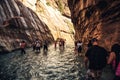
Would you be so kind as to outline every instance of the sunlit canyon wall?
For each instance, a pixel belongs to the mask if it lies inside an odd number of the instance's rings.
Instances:
[[[30,46],[33,40],[36,40],[34,39],[38,38],[42,41],[44,41],[46,39],[50,41],[51,43],[54,39],[51,33],[51,32],[46,24],[42,21],[40,19],[36,13],[31,9],[22,4],[20,1],[16,0],[0,0],[0,46],[3,46],[7,48],[8,49],[12,49],[17,48],[19,47],[19,43],[21,40],[25,40],[26,41],[28,46]]]
[[[19,47],[19,43],[22,39],[23,40],[27,41],[28,45],[29,46],[30,46],[33,40],[37,38],[38,38],[42,41],[46,40],[46,39],[52,42],[58,38],[62,38],[66,39],[66,43],[73,43],[74,39],[73,34],[74,36],[74,30],[70,17],[70,11],[68,7],[67,0],[0,0],[0,44],[1,46],[5,46],[8,49],[13,49]]]

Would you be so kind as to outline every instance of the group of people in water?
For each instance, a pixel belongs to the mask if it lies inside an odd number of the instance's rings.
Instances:
[[[114,80],[120,80],[120,45],[116,43],[117,44],[113,44],[111,47],[111,50],[109,54],[108,51],[104,48],[100,46],[99,47],[98,40],[99,39],[94,38],[92,39],[88,42],[87,48],[88,47],[85,53],[84,58],[85,67],[88,69],[87,74],[89,77],[87,78],[91,77],[92,79],[93,80],[100,80],[98,79],[102,80],[100,79],[102,72],[102,71],[105,67],[108,63],[108,65],[112,65],[112,68],[114,72],[115,76]],[[49,44],[47,40],[44,41],[42,45],[42,42],[38,39],[37,39],[33,42],[32,46],[33,44],[33,51],[38,52],[40,52],[42,46],[43,46],[43,50],[46,51],[48,51],[48,44]],[[75,53],[76,53],[81,56],[82,54],[83,45],[82,41],[78,40],[79,41],[75,41]],[[58,44],[59,46],[60,51],[61,49],[64,50],[65,46],[65,39],[64,39],[60,38],[62,39],[57,39],[54,44],[55,50],[56,50]],[[20,44],[21,53],[23,54],[27,53],[25,51],[26,44],[25,41],[22,41]]]
[[[37,40],[33,41],[32,45],[33,51],[37,52],[35,53],[40,53],[41,51],[42,46],[43,47],[43,51],[46,52],[48,51],[48,44],[49,44],[47,40],[46,40],[42,43],[39,39],[35,39]],[[25,54],[26,53],[25,49],[27,45],[27,44],[24,40],[20,42],[20,46],[21,54]]]
[[[34,40],[36,41],[33,41],[32,45],[33,51],[37,52],[35,53],[40,53],[41,52],[41,48],[43,48],[43,51],[46,52],[48,51],[49,41],[48,40],[44,40],[43,42],[38,39]],[[65,39],[61,38],[59,38],[55,41],[54,45],[55,43],[55,51],[57,47],[58,46],[59,46],[59,50],[64,50],[65,46]],[[21,54],[25,54],[26,53],[25,49],[27,45],[25,41],[24,40],[20,42],[20,46]]]
[[[59,38],[55,41],[54,46],[56,51],[57,47],[58,46],[59,46],[59,50],[62,51],[65,49],[65,39],[61,38]]]
[[[43,47],[43,51],[46,51],[44,52],[48,51],[48,41],[46,39],[43,43],[38,39],[37,39],[33,42],[32,47],[33,45],[33,51],[37,52],[38,54],[41,50],[42,45]]]

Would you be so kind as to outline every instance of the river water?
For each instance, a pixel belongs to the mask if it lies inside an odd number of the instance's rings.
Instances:
[[[35,53],[31,48],[26,50],[26,54],[22,55],[21,56],[20,51],[16,51],[8,54],[0,55],[0,80],[85,80],[84,77],[85,77],[86,69],[84,68],[83,61],[83,57],[79,56],[76,56],[74,53],[74,46],[72,45],[66,45],[65,50],[60,51],[58,48],[55,51],[53,44],[51,47],[50,45],[48,52],[43,52],[41,48],[41,53]],[[108,78],[103,79],[105,80],[112,80],[110,72],[106,70],[104,76]]]

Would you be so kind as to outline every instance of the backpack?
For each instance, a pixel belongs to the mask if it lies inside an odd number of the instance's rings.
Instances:
[[[36,42],[36,47],[40,47],[41,46],[39,41]]]

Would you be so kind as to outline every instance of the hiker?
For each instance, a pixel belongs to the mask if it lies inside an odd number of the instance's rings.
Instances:
[[[99,46],[98,44],[98,40],[95,38],[94,37],[91,41],[93,46],[87,50],[87,53],[86,51],[84,60],[85,64],[85,67],[88,68],[88,76],[94,78],[92,79],[97,79],[98,80],[101,76],[102,71],[104,67],[105,67],[107,63],[107,59],[108,53],[104,48]],[[89,65],[88,63],[89,61]]]
[[[64,39],[60,39],[59,42],[59,48],[60,50],[64,50],[65,47],[65,43]]]
[[[107,64],[112,64],[112,69],[113,69],[115,74],[115,78],[112,80],[120,80],[120,45],[119,44],[116,44],[112,45],[110,54],[108,60]]]
[[[77,41],[78,40],[74,41],[75,48],[74,49],[76,55],[77,53]]]
[[[90,39],[87,45],[87,49],[91,47],[92,45],[92,43]]]
[[[36,52],[40,52],[41,43],[39,39],[36,39],[35,46],[35,50]]]
[[[83,55],[81,54],[82,48],[82,41],[78,40],[77,43],[76,47],[77,45],[77,54],[81,56]]]
[[[55,40],[54,45],[55,51],[57,47],[57,40]]]
[[[48,41],[46,39],[43,44],[43,51],[48,51]]]
[[[32,44],[33,50],[34,52],[36,48],[36,46],[35,41],[34,40]]]
[[[25,54],[26,53],[25,49],[26,45],[26,42],[25,41],[21,41],[20,44],[20,46],[21,54]]]

